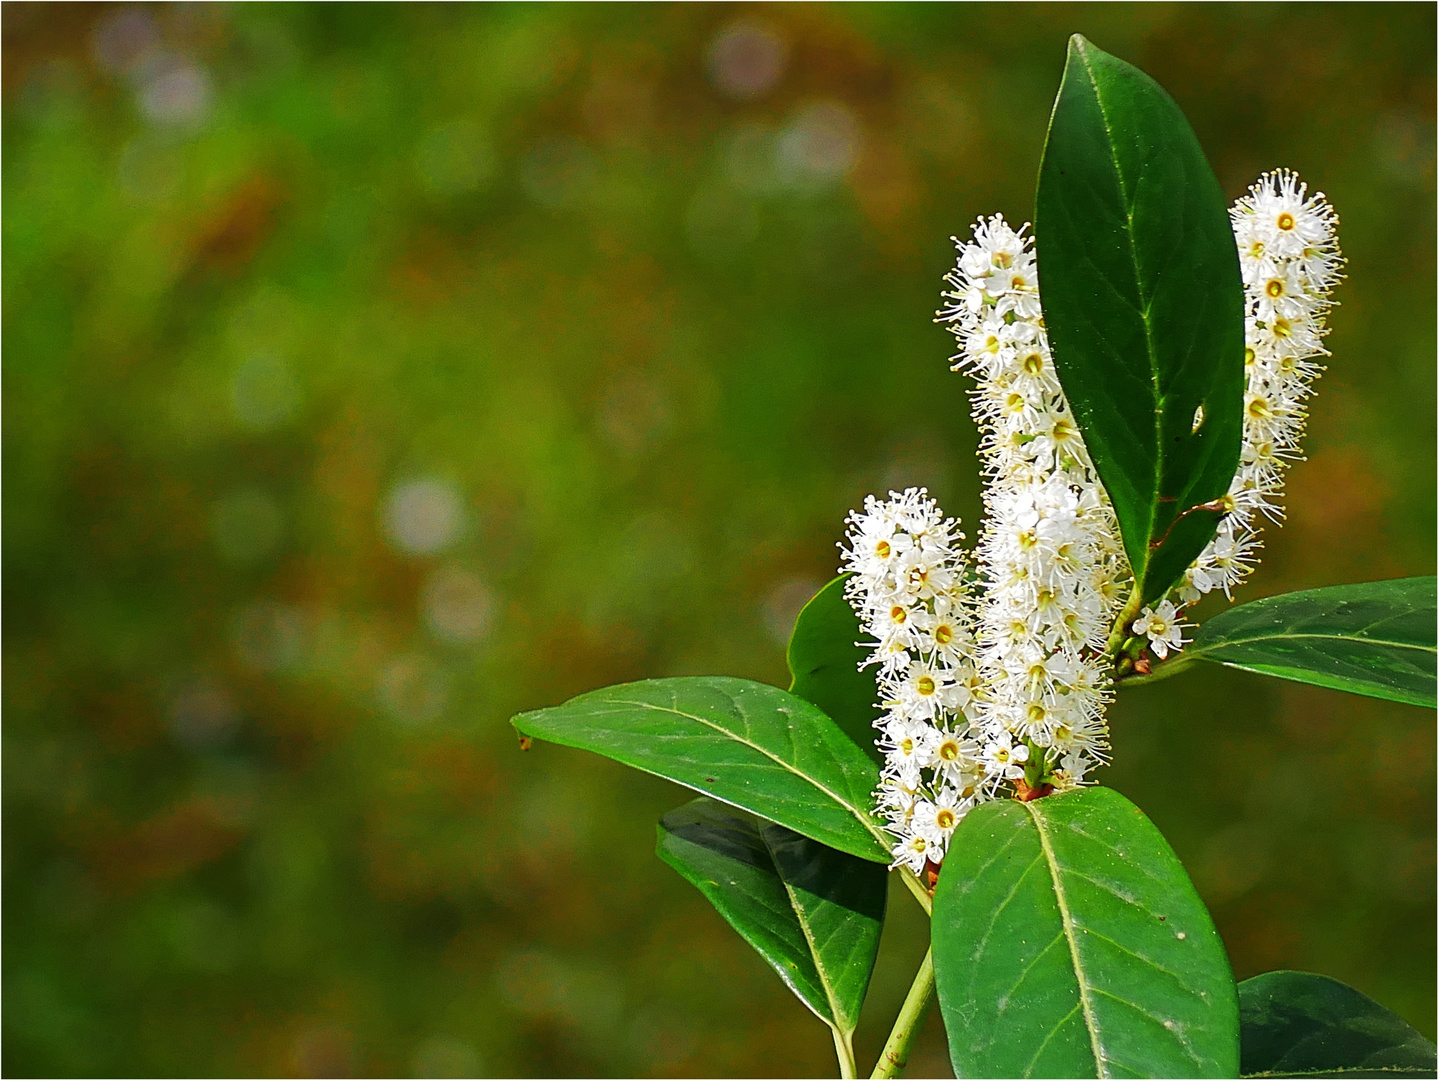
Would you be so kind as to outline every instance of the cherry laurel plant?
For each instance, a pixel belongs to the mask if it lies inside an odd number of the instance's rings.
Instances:
[[[789,646],[790,690],[729,677],[670,678],[609,687],[513,719],[521,736],[592,750],[703,793],[658,823],[658,854],[702,892],[832,1032],[841,1077],[857,1075],[852,1039],[878,949],[891,871],[931,916],[931,945],[872,1075],[897,1076],[936,989],[956,1076],[1427,1075],[1438,1067],[1434,1046],[1385,1008],[1324,975],[1277,971],[1237,985],[1211,918],[1172,849],[1138,808],[1097,780],[1109,754],[1105,710],[1122,687],[1167,677],[1200,660],[1329,688],[1432,707],[1435,699],[1435,581],[1428,577],[1313,589],[1233,607],[1193,628],[1184,613],[1208,592],[1232,593],[1255,568],[1263,527],[1280,521],[1284,473],[1299,457],[1307,403],[1322,365],[1327,312],[1343,271],[1334,209],[1288,170],[1265,173],[1231,208],[1178,106],[1149,76],[1074,36],[1049,126],[1032,229],[987,216],[961,241],[938,317],[958,338],[952,368],[968,378],[987,484],[976,546],[921,488],[870,498],[849,519],[839,575],[802,609]]]

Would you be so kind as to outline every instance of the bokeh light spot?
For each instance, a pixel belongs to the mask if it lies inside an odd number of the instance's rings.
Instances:
[[[304,658],[306,642],[306,621],[301,610],[290,605],[261,601],[246,606],[237,615],[234,625],[234,642],[239,658],[249,667],[262,672],[280,672],[296,668]]]
[[[170,731],[177,742],[189,750],[204,751],[218,748],[229,742],[238,728],[240,720],[239,710],[230,694],[222,687],[208,679],[199,679],[180,688],[171,701],[168,715]]]
[[[101,68],[113,74],[123,75],[132,73],[152,57],[159,47],[160,35],[149,10],[138,6],[119,7],[97,23],[91,38],[92,53]]]
[[[774,87],[783,75],[788,60],[788,46],[776,29],[766,22],[746,19],[731,24],[714,39],[708,51],[707,66],[714,85],[725,95],[738,100],[751,100],[761,97]]]
[[[450,679],[448,673],[434,663],[432,659],[420,654],[410,654],[395,658],[384,668],[380,678],[380,695],[383,703],[392,716],[407,724],[417,724],[433,720],[440,716],[448,706],[450,695]]]
[[[144,77],[138,91],[138,99],[142,113],[156,124],[191,127],[201,124],[210,114],[213,95],[212,81],[207,71],[192,62],[184,60],[169,60],[154,63]]]
[[[459,492],[451,482],[433,477],[425,477],[397,483],[390,491],[383,508],[384,534],[395,549],[406,554],[417,555],[433,554],[450,546],[456,539],[463,520],[463,511]]]
[[[446,566],[438,569],[430,576],[423,593],[422,604],[425,622],[433,636],[442,641],[461,644],[476,642],[490,629],[494,606],[493,593],[478,576],[458,567]]]
[[[662,439],[672,427],[672,417],[669,403],[662,389],[651,379],[636,373],[622,376],[610,384],[601,395],[598,405],[598,424],[606,441],[626,456],[635,456]]]
[[[857,157],[859,138],[858,124],[851,110],[840,102],[826,101],[810,104],[796,113],[780,134],[776,149],[776,167],[781,180],[796,188],[818,188],[841,181],[852,169]]]

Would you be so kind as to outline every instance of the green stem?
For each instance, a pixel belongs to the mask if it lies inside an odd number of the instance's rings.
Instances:
[[[1156,665],[1148,675],[1127,675],[1116,681],[1117,686],[1136,686],[1149,684],[1170,677],[1190,667],[1197,659],[1180,655],[1175,659]]]
[[[852,1032],[841,1034],[838,1028],[830,1026],[839,1063],[841,1080],[854,1080],[856,1075],[855,1068],[855,1059],[852,1044]]]
[[[901,879],[915,897],[927,915],[932,915],[932,899],[927,890],[914,874],[906,867],[901,867],[899,871]]]
[[[1112,628],[1107,644],[1106,651],[1110,658],[1116,662],[1118,653],[1124,641],[1131,634],[1130,627],[1142,608],[1142,595],[1139,583],[1135,582],[1130,596]]]
[[[934,989],[933,948],[929,949],[921,965],[873,1072],[870,1080],[898,1077],[907,1063],[913,1042],[917,1035],[926,1009]]]

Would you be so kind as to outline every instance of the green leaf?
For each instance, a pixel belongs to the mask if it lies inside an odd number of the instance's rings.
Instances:
[[[1149,75],[1073,36],[1040,167],[1035,224],[1043,312],[1058,376],[1119,522],[1127,554],[1146,601],[1161,596],[1203,550],[1221,518],[1219,510],[1195,509],[1225,496],[1239,463],[1244,386],[1244,307],[1238,257],[1224,195],[1190,126],[1172,98]]]
[[[829,582],[801,610],[788,646],[787,659],[792,678],[790,692],[819,707],[877,762],[882,756],[876,746],[874,724],[880,712],[877,706],[879,694],[875,667],[859,670],[871,651],[857,644],[864,635],[857,615],[844,596],[844,584],[851,575],[843,574]]]
[[[1089,788],[1023,803],[1007,800],[985,803],[966,816],[951,840],[934,899],[933,942],[937,984],[955,1075],[1000,1077],[1235,1076],[1239,1062],[1237,998],[1227,957],[1210,917],[1169,845],[1141,811],[1111,788]]]
[[[1347,985],[1323,975],[1278,970],[1245,981],[1238,986],[1242,1032],[1242,1077],[1350,1076],[1433,1077],[1438,1071],[1438,1048],[1398,1016]]]
[[[1320,588],[1279,595],[1229,609],[1203,623],[1174,666],[1200,658],[1268,675],[1389,700],[1433,707],[1438,701],[1438,584],[1432,576]]]
[[[846,1039],[856,1027],[875,961],[884,919],[887,889],[887,869],[814,842],[783,827],[706,798],[699,798],[667,814],[658,825],[657,854],[702,892],[726,920],[763,956],[805,1005]]]
[[[879,778],[877,767],[830,718],[810,703],[774,687],[747,680],[723,677],[690,677],[644,681],[609,687],[581,695],[559,706],[520,714],[510,721],[522,735],[588,750],[674,781],[785,826],[813,840],[874,862],[889,862],[887,836],[866,811]]]

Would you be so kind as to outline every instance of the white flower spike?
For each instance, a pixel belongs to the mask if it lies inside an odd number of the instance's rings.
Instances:
[[[1306,403],[1327,352],[1322,345],[1332,290],[1341,279],[1343,262],[1336,235],[1338,219],[1322,193],[1310,194],[1294,172],[1282,170],[1266,174],[1230,209],[1245,287],[1247,380],[1240,466],[1228,493],[1235,509],[1221,522],[1217,535],[1191,567],[1177,590],[1179,601],[1189,605],[1216,588],[1229,596],[1254,568],[1263,518],[1280,519],[1284,473],[1291,462],[1300,458],[1300,444],[1307,417]]]
[[[1108,760],[1107,710],[1112,674],[1108,638],[1132,583],[1116,520],[1056,376],[1042,315],[1036,262],[1030,238],[998,216],[977,221],[971,241],[961,242],[941,318],[961,345],[951,365],[976,380],[971,394],[988,484],[984,496],[986,521],[977,545],[974,585],[957,520],[946,518],[923,488],[866,500],[863,512],[851,514],[842,567],[853,575],[845,591],[871,641],[866,665],[878,665],[880,747],[887,756],[875,800],[893,838],[895,863],[919,873],[941,863],[956,826],[976,803],[1008,794],[1025,799],[1090,783],[1092,769]],[[1255,566],[1262,517],[1278,520],[1284,471],[1297,456],[1313,381],[1319,373],[1331,291],[1342,276],[1335,215],[1321,192],[1311,195],[1293,172],[1280,171],[1264,175],[1231,210],[1246,295],[1246,374],[1241,463],[1228,494],[1229,510],[1212,541],[1168,597],[1142,611],[1128,628],[1161,661],[1184,647],[1182,608],[1217,588],[1229,596]]]

